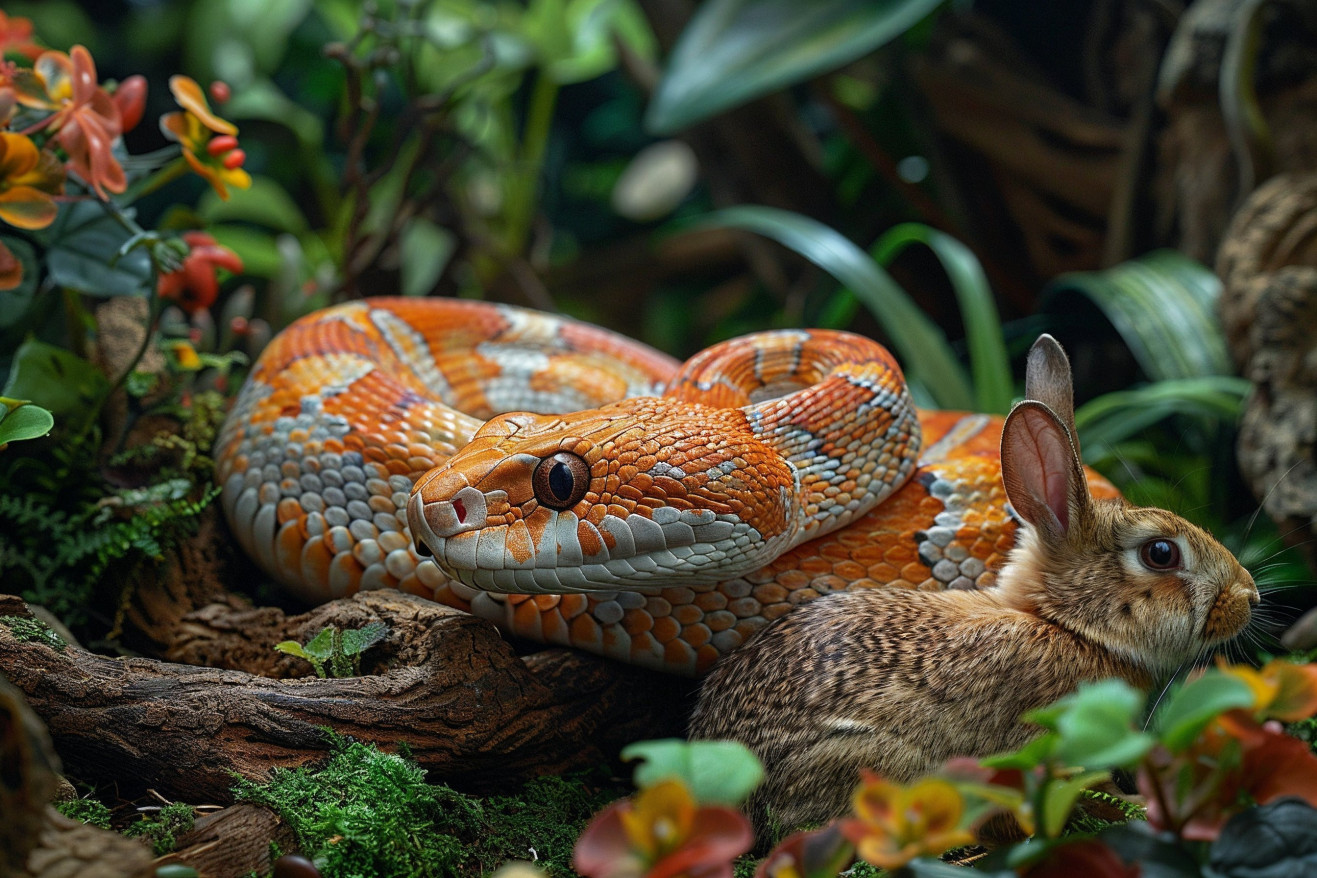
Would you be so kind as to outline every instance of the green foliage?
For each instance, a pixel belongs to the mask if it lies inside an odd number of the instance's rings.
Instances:
[[[669,778],[678,778],[686,784],[696,801],[703,804],[736,805],[744,801],[763,779],[764,770],[757,757],[741,743],[727,741],[687,741],[679,739],[664,739],[633,743],[621,753],[623,760],[644,760],[635,768],[635,785],[643,789]]]
[[[1216,674],[1206,674],[1178,688],[1166,701],[1156,716],[1158,737],[1172,753],[1182,751],[1198,737],[1206,726],[1220,714],[1228,710],[1251,706],[1254,696],[1248,685],[1237,678]]]
[[[785,0],[711,0],[699,6],[674,47],[646,117],[646,126],[655,133],[669,134],[745,102],[844,65],[895,39],[936,9],[942,0],[813,0],[808,5]]]
[[[302,658],[311,663],[318,677],[324,678],[328,675],[337,678],[360,676],[360,659],[365,650],[386,638],[390,630],[382,622],[371,622],[359,629],[341,630],[332,626],[322,629],[305,645],[292,641],[284,641],[275,645],[276,650]]]
[[[0,397],[0,452],[10,442],[39,438],[48,434],[54,424],[54,418],[51,412],[41,406],[33,405],[28,401]]]
[[[54,802],[54,808],[66,817],[106,830],[111,829],[111,811],[103,802],[94,798],[79,798]]]
[[[290,825],[301,849],[328,878],[368,875],[389,878],[418,875],[477,876],[510,859],[535,859],[554,876],[569,876],[572,844],[590,815],[615,795],[615,791],[591,791],[581,781],[569,778],[540,778],[513,794],[480,800],[464,796],[444,786],[426,784],[424,771],[408,760],[331,734],[331,757],[321,768],[276,769],[266,785],[241,780],[235,788],[237,799],[271,807]]]
[[[57,633],[42,621],[34,617],[16,616],[0,616],[0,624],[8,628],[16,640],[20,642],[36,642],[43,643],[52,649],[62,652],[67,644]]]
[[[190,831],[194,824],[193,808],[185,803],[177,802],[163,807],[153,816],[143,816],[138,822],[131,824],[125,829],[123,834],[130,837],[146,837],[150,842],[154,854],[158,857],[166,855],[174,850],[177,837]]]

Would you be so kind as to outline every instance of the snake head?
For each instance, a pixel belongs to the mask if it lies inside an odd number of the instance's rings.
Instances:
[[[561,417],[516,413],[490,419],[467,446],[417,482],[408,504],[408,522],[419,552],[430,555],[449,576],[474,587],[498,592],[543,593],[711,584],[753,570],[775,557],[791,539],[798,485],[797,469],[756,437],[744,412],[653,398],[639,398]]]

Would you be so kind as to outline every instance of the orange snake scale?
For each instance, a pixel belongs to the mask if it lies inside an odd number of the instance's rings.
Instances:
[[[587,650],[637,664],[694,676],[800,602],[835,591],[880,586],[930,589],[988,587],[1014,536],[1000,481],[1000,417],[914,409],[897,366],[882,347],[858,336],[811,329],[760,333],[717,345],[683,364],[629,339],[581,322],[515,307],[457,300],[376,298],[321,310],[295,322],[268,344],[235,402],[216,445],[222,508],[240,544],[270,576],[304,600],[323,601],[367,588],[398,588],[477,614],[518,636]],[[1091,478],[1099,494],[1114,495],[1110,486]]]

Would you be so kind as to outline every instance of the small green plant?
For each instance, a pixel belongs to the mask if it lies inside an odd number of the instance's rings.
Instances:
[[[79,798],[57,802],[53,805],[60,813],[67,817],[95,827],[107,830],[111,828],[111,811],[103,802],[94,798]]]
[[[185,803],[173,803],[162,807],[154,817],[144,816],[139,821],[128,826],[124,831],[124,835],[131,837],[146,836],[150,841],[153,852],[157,857],[166,855],[175,849],[177,837],[190,831],[194,824],[193,808]]]
[[[323,629],[305,645],[292,641],[284,641],[275,645],[275,650],[304,659],[310,663],[318,677],[342,678],[360,675],[360,662],[361,654],[387,637],[389,630],[384,624],[376,621],[357,629],[341,630],[332,626]]]
[[[299,850],[328,878],[365,875],[395,878],[417,875],[478,877],[509,861],[530,860],[556,878],[571,878],[572,846],[591,816],[620,793],[615,785],[601,786],[580,776],[539,778],[505,795],[477,799],[425,781],[425,772],[403,754],[388,754],[371,745],[352,741],[329,732],[330,758],[323,765],[273,771],[267,783],[240,781],[234,789],[236,799],[270,807],[292,828]]]

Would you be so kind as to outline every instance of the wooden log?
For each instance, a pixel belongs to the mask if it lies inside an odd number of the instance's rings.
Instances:
[[[369,671],[384,662],[380,672],[346,679],[272,679],[247,673],[137,658],[110,658],[70,646],[59,652],[41,643],[17,641],[10,630],[0,625],[0,670],[18,687],[47,726],[68,772],[81,779],[115,781],[122,792],[149,786],[179,801],[229,803],[233,774],[261,781],[274,766],[295,767],[320,759],[328,746],[323,727],[389,749],[401,741],[432,778],[476,793],[504,789],[538,774],[556,773],[606,761],[615,748],[631,740],[680,733],[690,682],[562,650],[547,650],[524,662],[491,624],[467,614],[398,592],[370,592],[329,604],[279,624],[277,612],[266,615],[269,646],[330,624],[351,628],[378,619],[392,631]],[[20,599],[0,596],[0,616],[27,614]],[[188,618],[197,643],[204,628],[204,612]]]

